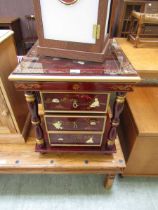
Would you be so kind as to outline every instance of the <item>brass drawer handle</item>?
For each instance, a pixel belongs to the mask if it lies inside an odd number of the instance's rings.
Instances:
[[[79,105],[78,104],[77,100],[73,100],[73,108],[76,109],[77,109]]]

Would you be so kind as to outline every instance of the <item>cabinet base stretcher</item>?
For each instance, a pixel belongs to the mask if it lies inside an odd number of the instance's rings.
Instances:
[[[66,153],[62,153],[42,154],[35,152],[35,138],[33,134],[33,130],[31,129],[29,137],[27,143],[23,144],[0,144],[0,173],[3,174],[11,174],[9,173],[16,174],[107,174],[106,179],[104,185],[106,189],[111,188],[115,177],[118,174],[122,174],[126,166],[124,158],[118,138],[116,140],[116,153],[110,155],[106,154],[87,154],[81,153],[83,154],[73,153],[70,154]]]
[[[102,151],[100,147],[86,147],[88,148],[84,147],[85,148],[81,150],[79,147],[70,146],[68,147],[60,146],[50,146],[49,142],[47,140],[46,142],[46,146],[44,148],[40,148],[38,144],[36,144],[35,151],[38,152],[39,152],[43,154],[56,152],[55,153],[59,152],[58,153],[87,153],[100,154],[98,153],[107,154],[111,154],[116,152],[116,147],[115,144],[111,150],[105,149],[107,150],[103,149],[102,148]]]

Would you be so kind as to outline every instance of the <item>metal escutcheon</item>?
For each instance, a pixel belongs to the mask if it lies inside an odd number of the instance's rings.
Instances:
[[[77,100],[73,100],[73,108],[76,109],[77,109],[78,105],[79,107]]]

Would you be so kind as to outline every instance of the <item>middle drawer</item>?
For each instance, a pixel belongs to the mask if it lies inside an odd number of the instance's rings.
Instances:
[[[94,131],[99,131],[104,132],[105,125],[106,121],[106,116],[97,116],[79,115],[70,115],[72,116],[64,115],[61,116],[57,115],[44,115],[45,122],[46,128],[48,132],[55,131]]]

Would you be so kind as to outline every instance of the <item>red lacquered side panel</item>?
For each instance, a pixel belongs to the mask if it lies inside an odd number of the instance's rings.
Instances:
[[[45,118],[46,127],[48,131],[48,132],[53,131],[74,131],[104,131],[106,117],[92,116],[80,115],[76,116],[60,116],[56,115],[52,116],[53,115],[46,115]]]
[[[50,143],[51,146],[84,146],[100,146],[102,141],[102,134],[96,134],[92,133],[88,134],[80,133],[71,134],[71,133],[66,134],[60,133],[48,133],[48,136]]]
[[[109,101],[108,94],[93,94],[75,93],[77,94],[71,93],[51,93],[43,92],[42,94],[41,92],[41,97],[45,112],[54,112],[59,111],[63,112],[64,111],[75,112],[79,111],[77,112],[107,112],[107,109]]]

